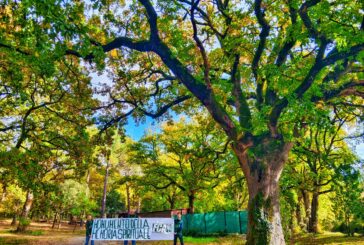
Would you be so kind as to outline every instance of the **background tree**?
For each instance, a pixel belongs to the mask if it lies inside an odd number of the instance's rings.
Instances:
[[[221,181],[222,167],[229,159],[222,158],[227,148],[227,142],[225,143],[220,131],[216,128],[214,123],[205,123],[206,119],[203,117],[196,117],[192,122],[188,123],[183,119],[170,125],[163,125],[161,133],[147,136],[140,142],[138,151],[136,154],[138,163],[142,165],[143,175],[142,180],[145,184],[153,186],[156,189],[165,189],[172,186],[180,190],[188,199],[189,212],[194,214],[194,205],[197,194],[204,190],[211,190],[217,186]]]
[[[299,159],[305,162],[306,169],[310,171],[305,173],[304,179],[305,190],[312,193],[309,222],[308,223],[308,231],[316,233],[318,232],[318,216],[319,196],[326,193],[334,191],[335,182],[339,180],[341,176],[337,174],[337,170],[342,167],[340,166],[354,164],[355,162],[355,156],[343,140],[342,127],[346,121],[346,118],[342,119],[336,115],[329,121],[321,120],[314,124],[309,126],[306,135],[302,138],[303,142],[298,144],[294,149],[294,153],[298,155]]]
[[[335,192],[336,196],[334,200],[334,207],[336,211],[335,214],[340,231],[345,232],[349,236],[354,236],[355,232],[359,232],[363,233],[362,225],[364,209],[364,201],[362,195],[363,186],[362,177],[360,177],[360,172],[355,168],[362,165],[353,166],[348,164],[349,165],[343,165],[340,169],[336,170],[341,174],[342,178],[341,181],[338,181],[337,191]]]
[[[9,60],[15,56],[26,57],[42,57],[42,64],[50,64],[66,55],[95,61],[99,70],[108,65],[113,81],[112,88],[105,86],[104,92],[109,94],[110,102],[102,107],[109,118],[101,117],[100,121],[107,127],[131,114],[158,117],[169,108],[194,96],[206,108],[228,137],[246,178],[249,191],[249,227],[247,237],[248,244],[284,244],[279,205],[279,190],[278,181],[293,144],[291,140],[295,131],[300,129],[300,123],[305,115],[318,113],[321,103],[337,101],[353,106],[360,105],[360,100],[352,99],[363,97],[362,63],[364,44],[362,6],[360,2],[331,2],[317,0],[264,2],[260,0],[239,2],[231,1],[162,1],[155,3],[145,0],[138,3],[121,5],[119,1],[97,2],[75,2],[69,3],[28,1],[24,2],[10,1],[2,7],[2,12],[6,13],[5,23],[2,27],[0,45],[5,55],[3,59]],[[91,7],[98,11],[86,13],[87,7]],[[109,59],[104,59],[109,51]],[[30,62],[39,62],[30,58]]]

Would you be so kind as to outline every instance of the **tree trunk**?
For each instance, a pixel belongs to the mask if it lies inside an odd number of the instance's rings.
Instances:
[[[309,225],[309,220],[311,216],[310,200],[309,193],[305,190],[301,189],[303,199],[304,203],[305,215],[305,223],[307,230]]]
[[[20,221],[18,225],[17,230],[18,232],[22,232],[25,231],[28,225],[27,226],[26,221],[28,218],[29,213],[32,206],[33,201],[34,197],[32,191],[28,191],[26,196],[26,200],[23,207],[20,217]]]
[[[86,181],[88,188],[89,186],[90,182],[90,178],[91,172],[90,174],[90,169],[87,170]]]
[[[62,220],[62,214],[60,211],[59,215],[58,224],[57,225],[57,229],[60,229]]]
[[[174,195],[170,196],[168,194],[167,199],[167,200],[170,206],[170,208],[172,211],[175,207],[175,200]]]
[[[130,188],[127,182],[126,181],[126,186],[127,202],[127,211],[129,215],[131,210],[131,206],[130,201],[131,203],[130,196]]]
[[[140,213],[141,209],[141,199],[142,198],[138,197],[138,203],[136,212],[139,213]]]
[[[56,212],[54,216],[53,224],[52,225],[52,229],[54,229],[57,222],[57,217],[58,213]]]
[[[14,213],[11,224],[11,226],[15,226],[17,222],[17,215],[18,214]]]
[[[105,213],[106,208],[106,204],[107,188],[107,184],[109,172],[109,162],[107,159],[106,171],[104,181],[103,194],[102,203],[101,212],[101,216],[102,218],[106,218],[106,211]]]
[[[239,160],[240,165],[246,177],[249,191],[248,216],[247,245],[263,245],[267,244],[276,245],[285,245],[285,240],[281,220],[279,202],[279,180],[284,164],[287,160],[289,152],[293,143],[285,143],[280,140],[266,138],[254,147],[243,145],[242,143],[234,143],[233,149]]]
[[[300,228],[302,224],[301,204],[303,197],[300,195],[299,194],[298,200],[295,211],[297,224]]]
[[[3,202],[7,194],[7,185],[3,184],[2,190],[2,194],[0,198],[0,203]]]
[[[189,214],[193,214],[195,210],[193,209],[195,209],[194,206],[195,196],[195,192],[193,191],[188,195],[189,205],[188,212]]]
[[[299,202],[296,206],[296,211],[295,209],[296,215],[296,217],[297,225],[301,227],[302,219],[301,212],[301,208]]]
[[[309,221],[308,232],[314,233],[318,233],[318,208],[319,202],[318,197],[319,199],[319,195],[318,191],[315,191],[312,196],[311,209],[311,216]]]

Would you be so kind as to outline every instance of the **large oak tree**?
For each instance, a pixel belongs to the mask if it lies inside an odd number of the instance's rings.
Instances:
[[[284,244],[280,214],[278,182],[289,152],[307,114],[314,114],[322,109],[321,105],[328,102],[360,107],[363,95],[363,59],[364,37],[363,4],[358,1],[299,0],[273,1],[233,1],[225,0],[203,1],[196,0],[156,1],[143,0],[135,1],[46,1],[7,1],[2,7],[2,12],[10,13],[1,26],[0,42],[1,50],[46,61],[58,60],[65,55],[78,57],[86,61],[95,61],[99,70],[107,70],[112,81],[105,84],[101,92],[109,101],[99,108],[106,113],[101,121],[106,128],[129,115],[159,117],[170,108],[182,103],[191,98],[197,99],[209,112],[232,142],[232,146],[247,180],[249,191],[249,227],[247,237],[248,244]]]

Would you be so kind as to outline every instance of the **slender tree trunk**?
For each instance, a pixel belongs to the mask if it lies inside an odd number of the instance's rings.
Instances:
[[[310,200],[309,193],[305,190],[301,189],[301,190],[303,201],[305,213],[304,224],[305,222],[305,228],[308,229],[310,217],[311,217],[311,213]]]
[[[57,222],[57,217],[58,213],[56,211],[55,213],[53,221],[52,228],[53,229],[54,229]]]
[[[17,222],[17,213],[14,213],[11,224],[11,226],[15,226]]]
[[[34,197],[32,191],[29,190],[27,193],[26,197],[26,201],[25,202],[21,213],[20,218],[21,219],[18,225],[17,230],[19,232],[25,231],[27,227],[27,225],[23,223],[28,217],[30,210],[32,206]]]
[[[62,210],[59,214],[58,224],[57,225],[57,229],[60,229],[62,220]]]
[[[301,227],[302,220],[301,209],[300,202],[298,202],[297,206],[296,204],[295,214],[296,212],[296,217],[297,225]]]
[[[69,224],[72,224],[70,225],[74,224],[74,216],[71,214],[69,214]]]
[[[175,199],[173,195],[171,196],[167,196],[167,200],[170,205],[170,209],[173,210],[175,207]]]
[[[90,174],[91,176],[90,171],[90,169],[87,170],[86,181],[88,187],[89,187],[90,179]]]
[[[141,199],[142,198],[138,197],[138,203],[136,212],[139,213],[140,213],[141,207]]]
[[[106,218],[106,211],[105,213],[106,207],[106,202],[107,190],[107,186],[109,171],[109,162],[107,159],[106,171],[104,180],[103,195],[102,202],[101,213],[101,217]]]
[[[188,212],[189,214],[193,214],[195,210],[194,204],[195,198],[195,193],[194,191],[190,191],[192,192],[188,195],[189,205]]]
[[[284,245],[285,243],[280,213],[279,200],[279,180],[284,164],[287,160],[289,152],[293,143],[285,143],[279,140],[268,138],[263,140],[258,144],[250,149],[245,145],[237,143],[233,144],[233,149],[237,156],[246,177],[249,191],[248,220],[247,245],[263,245],[267,244],[274,245]]]
[[[126,186],[127,202],[127,209],[129,215],[130,213],[131,209],[131,205],[130,201],[131,203],[130,196],[130,188],[128,183],[126,181]]]
[[[2,190],[2,194],[0,198],[0,203],[3,202],[7,194],[7,185],[3,184]]]
[[[311,209],[311,216],[309,221],[308,232],[314,233],[318,233],[318,211],[319,199],[319,195],[318,190],[315,190],[315,191],[312,196]]]

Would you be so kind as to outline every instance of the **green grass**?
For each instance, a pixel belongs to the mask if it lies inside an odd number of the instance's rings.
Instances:
[[[4,237],[0,237],[0,245],[23,245],[28,244],[28,240],[26,239],[11,238],[7,237],[6,238]]]
[[[22,235],[39,236],[45,235],[45,232],[41,230],[27,230],[23,232],[18,232],[15,230],[4,230],[0,233],[6,233]]]
[[[306,234],[299,237],[293,240],[293,244],[302,245],[319,245],[323,244],[338,245],[340,244],[345,245],[360,245],[364,244],[364,236],[361,236],[349,237],[342,233],[334,232],[336,233],[327,232],[326,233],[313,235],[311,234]]]
[[[199,244],[203,244],[215,242],[218,240],[214,237],[184,237],[184,242],[187,242]]]
[[[44,235],[44,232],[40,230],[34,230],[36,231],[28,230],[30,231],[26,231],[25,234],[35,236],[40,236]]]

